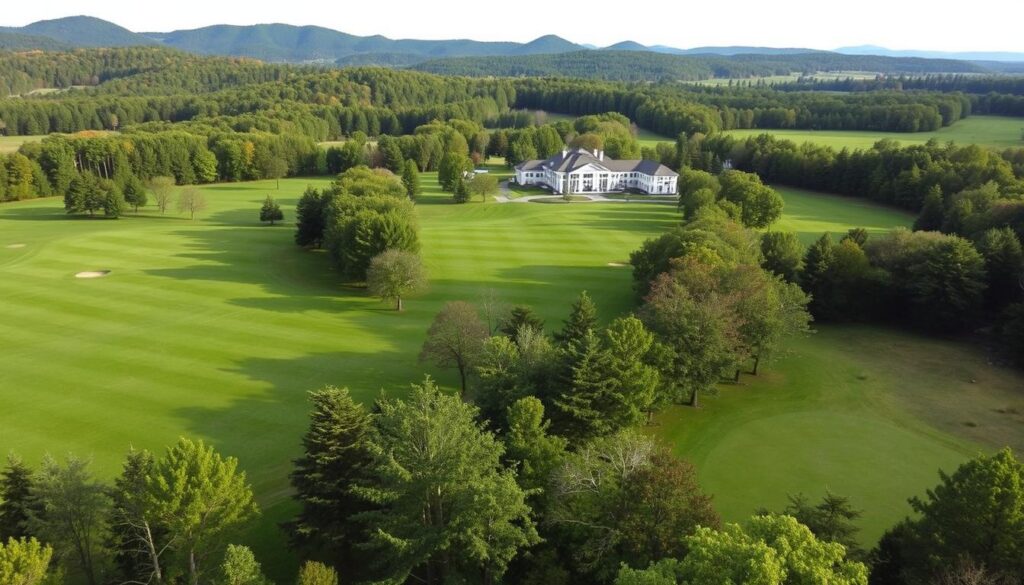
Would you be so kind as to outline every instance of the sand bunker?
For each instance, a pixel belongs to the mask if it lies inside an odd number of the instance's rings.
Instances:
[[[22,243],[21,243],[17,243],[15,244],[11,244],[6,246],[7,249],[16,249],[23,248],[27,245]]]
[[[101,270],[99,271],[89,271],[79,272],[75,274],[75,278],[82,278],[86,279],[99,278],[104,277],[110,274],[111,270]]]
[[[607,266],[614,267],[624,267],[629,266],[625,263],[619,262],[611,262],[607,263]]]

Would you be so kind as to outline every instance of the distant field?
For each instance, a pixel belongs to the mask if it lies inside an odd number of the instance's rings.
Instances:
[[[763,375],[743,377],[740,385],[723,385],[719,396],[704,398],[702,408],[677,407],[659,416],[651,432],[672,444],[678,454],[692,461],[700,471],[702,484],[714,495],[716,508],[731,522],[748,517],[761,505],[777,511],[786,505],[786,495],[802,492],[817,499],[828,490],[850,497],[854,506],[863,510],[861,542],[870,547],[887,527],[911,512],[906,500],[939,483],[938,469],[949,471],[967,458],[1008,445],[1020,452],[1024,447],[1024,376],[1018,371],[992,366],[984,352],[959,344],[876,327],[820,325],[817,333],[798,342]]]
[[[0,136],[0,152],[5,154],[15,152],[19,149],[21,145],[27,142],[39,142],[44,136]]]
[[[747,82],[754,84],[761,82],[772,84],[789,83],[798,81],[801,77],[821,80],[866,79],[874,79],[878,74],[874,72],[856,71],[836,71],[834,72],[820,72],[810,75],[793,74],[742,78],[716,78],[692,82],[683,82],[709,86],[726,86],[731,83],[742,82]]]
[[[733,130],[725,133],[741,138],[768,133],[783,138],[799,142],[812,142],[838,149],[845,147],[853,149],[859,148],[863,149],[870,148],[876,141],[884,139],[894,139],[905,145],[922,144],[933,138],[942,142],[953,141],[959,144],[976,144],[998,148],[1015,147],[1024,148],[1024,140],[1021,135],[1024,130],[1024,119],[998,116],[972,116],[957,122],[951,126],[932,132],[908,133],[856,131],[769,130],[755,129]]]
[[[783,196],[785,203],[783,217],[771,229],[796,232],[804,244],[808,245],[826,232],[831,232],[836,240],[851,227],[863,227],[870,233],[880,233],[888,231],[895,227],[912,225],[915,215],[905,211],[880,205],[863,199],[847,197],[775,185],[774,186]]]

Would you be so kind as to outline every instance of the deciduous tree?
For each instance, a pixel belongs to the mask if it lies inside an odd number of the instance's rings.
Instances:
[[[196,213],[207,209],[207,202],[204,194],[198,189],[191,187],[187,187],[178,193],[177,208],[179,213],[188,213],[191,220],[194,220]]]
[[[386,302],[394,299],[396,311],[403,311],[403,297],[418,292],[426,286],[427,276],[420,259],[417,254],[403,250],[389,249],[371,259],[367,274],[367,288],[370,293]]]
[[[461,394],[465,398],[467,374],[477,362],[483,350],[484,341],[489,337],[489,330],[480,318],[477,308],[471,304],[463,301],[453,301],[445,304],[441,311],[436,315],[429,329],[419,356],[420,361],[429,361],[440,367],[454,367],[459,371]]]

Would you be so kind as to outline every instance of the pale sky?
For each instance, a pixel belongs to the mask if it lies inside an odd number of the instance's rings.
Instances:
[[[1024,0],[992,0],[966,3],[949,0],[645,0],[474,0],[338,0],[331,2],[305,0],[240,2],[211,0],[174,0],[170,2],[129,2],[122,0],[43,0],[32,2],[5,2],[0,25],[21,26],[37,20],[84,14],[109,20],[135,31],[165,31],[219,24],[249,24],[279,22],[297,25],[313,24],[363,36],[379,34],[392,38],[503,40],[523,42],[545,34],[556,34],[576,43],[604,46],[624,40],[678,47],[741,45],[830,49],[849,45],[872,44],[890,48],[953,51],[1024,51]]]

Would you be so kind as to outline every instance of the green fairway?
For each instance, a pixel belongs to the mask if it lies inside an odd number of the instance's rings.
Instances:
[[[430,321],[446,300],[476,300],[489,289],[506,302],[531,304],[556,328],[578,291],[588,289],[606,320],[633,309],[630,269],[620,265],[645,238],[661,233],[679,219],[674,206],[645,203],[548,205],[476,203],[458,206],[436,188],[436,174],[423,173],[427,193],[419,202],[424,260],[431,277],[430,289],[399,314],[335,278],[323,253],[294,247],[290,225],[262,226],[256,220],[265,195],[277,197],[290,223],[296,200],[307,185],[324,185],[328,179],[283,179],[279,191],[271,181],[202,187],[211,207],[193,222],[173,212],[161,217],[151,205],[141,215],[109,220],[66,217],[59,198],[0,204],[0,296],[4,307],[0,333],[5,358],[0,390],[0,447],[19,452],[35,465],[44,452],[90,454],[103,477],[112,477],[129,446],[160,450],[181,435],[205,438],[226,454],[240,458],[265,512],[247,538],[276,578],[287,578],[293,562],[275,525],[292,514],[287,477],[306,423],[305,392],[329,383],[348,387],[367,402],[383,390],[395,396],[428,371],[452,388],[455,374],[419,365],[415,359]],[[724,427],[716,434],[699,430],[700,417],[721,413],[752,424],[751,434],[775,426],[770,417],[825,410],[847,415],[847,427],[862,441],[879,436],[888,419],[856,425],[860,411],[819,406],[817,397],[843,392],[843,388],[819,387],[832,379],[795,378],[794,369],[830,366],[849,349],[848,339],[825,332],[800,347],[813,361],[785,361],[764,379],[788,386],[772,395],[766,386],[764,417],[746,400],[730,400],[731,389],[701,412],[672,411],[659,428],[700,464],[711,489],[723,488],[745,439]],[[931,478],[936,464],[959,461],[968,449],[949,432],[985,434],[989,428],[978,413],[978,427],[942,429],[945,420],[920,411],[915,396],[933,396],[927,384],[941,383],[941,377],[917,376],[918,360],[907,360],[908,399],[891,398],[888,409],[925,430],[908,435],[909,422],[892,431],[893,451],[907,455],[912,482],[862,458],[787,479],[808,492],[818,490],[825,474],[836,490],[859,496],[856,486],[869,482],[889,495],[858,503],[866,508],[878,502],[879,526],[896,518],[890,512]],[[910,221],[904,214],[850,200],[784,189],[788,209],[781,225],[799,232],[805,243],[826,230],[839,234],[852,224],[878,230]],[[753,484],[718,498],[730,519],[740,510],[780,501],[782,483]],[[816,442],[800,441],[802,427],[785,418],[792,450],[777,457],[811,467],[819,456]],[[873,386],[876,374],[866,360],[862,365],[876,400],[890,385]],[[75,279],[77,271],[111,270],[107,277]],[[817,428],[829,430],[843,422],[821,419]],[[989,387],[981,377],[973,392],[985,394]],[[776,403],[773,396],[792,392],[790,399]]]
[[[761,506],[779,510],[786,505],[786,494],[801,492],[818,499],[827,489],[852,498],[853,505],[864,510],[862,542],[871,546],[882,532],[910,510],[905,500],[938,483],[938,468],[949,470],[976,453],[1009,445],[1018,451],[1024,448],[1024,396],[1020,392],[1024,378],[1019,372],[990,365],[985,353],[956,344],[872,326],[821,326],[817,334],[793,344],[792,350],[760,377],[744,376],[740,385],[723,385],[719,396],[705,398],[700,409],[677,407],[659,416],[653,432],[674,444],[677,453],[693,461],[700,471],[703,485],[715,495],[716,506],[728,521],[742,520]]]
[[[959,144],[976,144],[998,148],[1015,147],[1024,148],[1024,140],[1021,135],[1024,130],[1024,120],[1018,118],[995,116],[970,116],[938,131],[911,133],[859,131],[813,130],[770,130],[754,129],[730,130],[727,134],[740,138],[768,133],[779,137],[798,142],[812,142],[833,148],[868,149],[878,140],[887,139],[896,140],[905,145],[922,144],[933,138],[943,143],[953,141]]]

